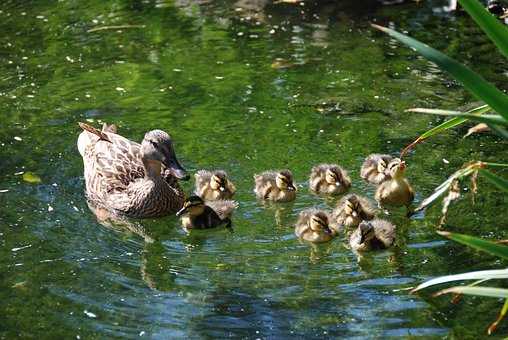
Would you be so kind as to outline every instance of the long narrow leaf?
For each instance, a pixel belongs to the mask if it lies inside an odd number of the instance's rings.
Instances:
[[[508,193],[508,180],[497,175],[489,171],[484,169],[479,169],[480,173],[490,182],[496,186],[500,189]]]
[[[428,110],[425,113],[436,115],[450,116],[454,116],[458,118],[468,119],[486,123],[488,124],[501,125],[508,125],[508,120],[503,117],[499,115],[491,115],[493,114],[485,115],[487,114],[481,115],[473,115],[465,113],[457,113],[449,111],[437,110]]]
[[[501,270],[487,270],[471,272],[460,274],[443,276],[432,279],[421,284],[411,291],[414,292],[433,286],[449,282],[471,280],[499,279],[508,279],[508,269],[503,269]]]
[[[435,296],[444,295],[442,294],[452,293],[470,295],[491,297],[498,298],[508,298],[508,289],[489,287],[481,287],[461,286],[457,286],[442,290],[435,294]]]
[[[463,7],[480,27],[489,37],[504,55],[508,58],[508,29],[496,18],[487,11],[481,3],[475,0],[459,0],[459,2]]]
[[[475,249],[489,253],[493,255],[508,259],[508,246],[503,245],[471,236],[462,234],[446,232],[447,231],[437,231],[437,233],[448,238],[460,243],[464,244]]]
[[[495,86],[488,82],[482,77],[457,61],[434,49],[429,46],[418,41],[410,37],[391,29],[377,25],[372,24],[373,27],[384,32],[415,50],[429,60],[435,63],[441,68],[449,73],[464,85],[464,87],[477,97],[478,99],[482,100],[487,104],[495,111],[508,119],[508,96],[496,88]]]
[[[468,120],[464,118],[456,117],[446,121],[439,125],[425,132],[421,135],[415,140],[404,148],[401,153],[401,158],[410,150],[415,146],[423,141],[428,138],[444,131],[459,125],[467,121]],[[465,112],[469,114],[479,115],[484,114],[492,109],[487,105],[482,105],[478,107]],[[427,113],[435,110],[434,109],[416,108],[405,110],[411,112]],[[460,113],[462,112],[456,111],[438,110],[439,112]]]

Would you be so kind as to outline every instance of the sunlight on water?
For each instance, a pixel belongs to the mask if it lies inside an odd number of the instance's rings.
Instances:
[[[297,241],[293,225],[299,212],[310,206],[331,209],[337,202],[308,192],[308,173],[319,162],[337,162],[350,172],[353,182],[351,191],[373,197],[375,188],[360,180],[359,170],[365,155],[374,152],[396,154],[422,132],[439,121],[432,117],[408,114],[403,110],[417,106],[455,109],[475,100],[435,67],[388,38],[370,30],[368,22],[375,21],[404,30],[474,65],[494,82],[507,84],[502,72],[508,66],[495,58],[484,60],[484,53],[495,54],[466,17],[432,13],[438,1],[387,7],[373,1],[294,5],[264,1],[90,1],[84,2],[40,2],[31,5],[9,0],[0,5],[2,36],[0,40],[1,63],[0,104],[2,108],[0,130],[0,301],[0,337],[102,338],[146,336],[156,338],[242,337],[251,338],[306,337],[438,337],[479,332],[495,317],[496,302],[450,304],[443,299],[430,302],[406,291],[428,277],[481,267],[481,255],[445,241],[433,232],[440,209],[431,209],[427,215],[408,220],[401,209],[388,216],[398,227],[397,247],[358,259],[343,238],[316,247]],[[97,126],[102,122],[116,122],[122,135],[139,142],[146,131],[160,127],[173,135],[177,156],[191,173],[199,169],[226,169],[238,188],[235,198],[240,204],[233,218],[233,229],[184,232],[175,216],[116,225],[99,223],[85,202],[82,161],[76,147],[79,120]],[[416,188],[418,202],[467,159],[498,160],[506,152],[501,142],[486,150],[474,137],[462,140],[463,128],[420,146],[408,159],[408,177]],[[448,223],[458,231],[483,230],[491,237],[507,238],[502,226],[507,211],[497,211],[505,203],[485,184],[474,207],[467,198],[452,206]],[[291,168],[299,191],[295,203],[264,205],[254,199],[252,174],[276,168]],[[483,52],[464,50],[474,43],[484,45]],[[193,183],[182,183],[189,193]],[[496,142],[496,136],[481,137]],[[478,325],[464,330],[466,323]]]

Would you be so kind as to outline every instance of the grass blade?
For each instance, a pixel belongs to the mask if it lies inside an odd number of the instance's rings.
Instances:
[[[508,193],[508,180],[493,173],[489,171],[484,169],[479,169],[480,173],[491,183],[498,187],[500,189]]]
[[[457,118],[463,118],[464,120],[468,119],[494,125],[508,125],[508,120],[503,117],[499,115],[493,114],[485,115],[487,114],[481,115],[475,115],[464,113],[456,113],[452,111],[434,110],[426,110],[425,114],[426,113],[435,115],[450,116],[454,116]]]
[[[449,73],[464,85],[464,87],[478,98],[486,103],[495,111],[507,119],[508,119],[508,96],[502,92],[482,77],[457,61],[434,49],[429,46],[418,41],[410,37],[391,29],[378,25],[372,24],[373,27],[387,34],[412,48],[429,60],[435,63],[441,68]]]
[[[457,286],[442,290],[436,293],[435,296],[451,293],[470,295],[490,297],[499,298],[508,298],[508,289],[489,287],[481,287],[461,286]]]
[[[467,118],[455,117],[425,132],[421,135],[414,141],[403,149],[401,153],[401,158],[410,150],[415,146],[430,137],[440,133],[448,129],[452,128],[461,124],[467,121]],[[416,108],[405,110],[408,112],[428,113],[435,112],[444,112],[461,114],[462,112],[457,111],[453,111],[434,109]],[[483,105],[476,108],[470,110],[465,113],[475,115],[481,115],[491,110],[491,108],[487,105]]]
[[[459,0],[459,2],[468,13],[500,50],[504,56],[508,58],[508,29],[496,18],[487,11],[481,3],[475,0]]]
[[[457,242],[487,253],[506,259],[508,259],[508,246],[481,239],[476,237],[471,236],[462,234],[446,232],[447,231],[437,231],[437,233],[448,238]]]
[[[502,269],[500,270],[487,270],[471,272],[461,274],[449,275],[435,278],[427,281],[419,285],[411,291],[412,293],[433,286],[445,283],[457,281],[473,280],[500,279],[508,279],[508,269]]]

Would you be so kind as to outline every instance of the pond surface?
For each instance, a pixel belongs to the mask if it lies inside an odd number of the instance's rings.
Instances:
[[[314,248],[295,239],[293,225],[298,212],[307,207],[333,208],[335,202],[308,193],[307,178],[311,167],[320,162],[337,162],[350,171],[354,192],[373,197],[374,188],[359,180],[359,168],[366,154],[377,152],[396,154],[419,134],[441,121],[435,117],[405,113],[411,107],[462,108],[475,101],[457,83],[408,49],[369,28],[372,21],[404,30],[461,60],[506,90],[508,65],[465,15],[441,13],[442,1],[428,1],[397,6],[381,6],[373,1],[333,1],[300,5],[259,1],[98,1],[3,1],[0,5],[0,289],[0,338],[51,338],[168,337],[317,338],[337,337],[366,338],[421,336],[427,338],[481,336],[502,305],[495,299],[464,298],[457,304],[450,304],[450,297],[411,296],[406,289],[430,277],[478,269],[504,267],[497,260],[445,240],[434,232],[441,208],[435,207],[422,216],[407,220],[403,211],[394,211],[389,217],[398,227],[397,247],[358,260],[342,239]],[[122,135],[140,142],[145,131],[158,127],[172,133],[178,157],[189,170],[226,168],[238,188],[239,209],[235,212],[233,233],[225,229],[186,234],[175,217],[137,221],[123,226],[99,224],[87,205],[83,193],[82,161],[76,147],[79,121],[117,123]],[[418,147],[408,158],[408,177],[417,191],[419,202],[461,164],[472,159],[507,162],[506,144],[491,134],[462,138],[468,127],[459,128]],[[506,238],[507,200],[482,180],[474,206],[468,192],[451,207],[446,229],[492,238]],[[285,166],[293,170],[299,189],[295,204],[262,206],[252,194],[254,172]],[[183,184],[189,193],[193,183]],[[506,334],[506,325],[497,334]]]

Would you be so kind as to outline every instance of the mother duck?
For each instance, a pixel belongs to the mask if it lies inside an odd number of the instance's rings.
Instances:
[[[78,136],[78,148],[83,159],[87,198],[92,204],[106,209],[117,215],[138,218],[156,217],[174,213],[182,208],[185,196],[179,185],[177,180],[190,178],[177,160],[169,134],[161,130],[153,130],[146,133],[140,145],[121,136],[116,133],[116,125],[104,125],[102,131],[84,123],[78,123],[84,131]]]

